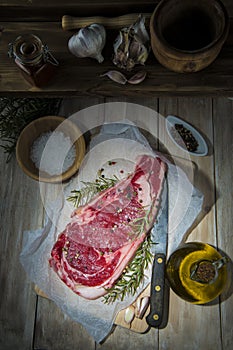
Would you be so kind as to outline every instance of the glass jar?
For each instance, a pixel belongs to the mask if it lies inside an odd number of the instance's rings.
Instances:
[[[54,74],[59,63],[53,56],[48,49],[47,45],[43,45],[40,39],[36,36],[32,34],[26,34],[24,35],[18,36],[14,42],[9,44],[9,56],[14,59],[16,64],[20,69],[23,76],[30,84],[34,86],[41,87],[47,84]]]
[[[225,288],[227,280],[227,272],[226,263],[228,262],[228,258],[222,257],[216,249],[210,245],[200,242],[190,242],[185,244],[171,254],[167,264],[167,276],[171,287],[175,293],[185,300],[194,304],[204,304],[210,302],[219,296]]]

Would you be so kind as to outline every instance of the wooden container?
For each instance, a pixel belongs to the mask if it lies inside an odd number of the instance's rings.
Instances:
[[[227,37],[229,29],[229,19],[225,8],[220,0],[162,0],[155,9],[151,17],[150,23],[151,43],[152,49],[155,56],[160,63],[167,68],[173,71],[183,73],[199,71],[211,64],[215,60],[221,49]]]
[[[81,132],[77,126],[72,122],[68,119],[58,116],[46,116],[37,119],[33,121],[24,128],[19,137],[17,142],[16,149],[16,156],[18,163],[24,172],[29,176],[35,180],[39,181],[44,182],[56,183],[64,181],[68,179],[76,173],[80,166],[82,161],[85,154],[85,142]],[[34,142],[38,137],[44,133],[51,132],[56,131],[54,130],[62,132],[66,136],[68,136],[74,145],[76,152],[76,156],[74,161],[70,168],[61,174],[55,175],[51,175],[48,173],[37,168],[31,158],[31,149]]]

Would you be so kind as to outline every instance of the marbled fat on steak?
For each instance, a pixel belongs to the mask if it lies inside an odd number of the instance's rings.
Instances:
[[[51,252],[50,265],[66,285],[79,295],[87,299],[95,299],[107,293],[107,289],[112,287],[122,273],[126,266],[133,257],[153,224],[158,211],[166,167],[165,163],[159,158],[144,155],[139,157],[135,166],[134,172],[125,179],[121,180],[114,186],[102,192],[93,198],[87,205],[79,207],[72,215],[71,220],[60,235]],[[140,218],[149,218],[141,222],[143,230],[138,231],[138,225]]]

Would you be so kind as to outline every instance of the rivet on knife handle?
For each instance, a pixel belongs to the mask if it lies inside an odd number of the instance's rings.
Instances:
[[[150,308],[150,312],[148,316],[146,318],[147,323],[152,327],[158,327],[161,325],[163,318],[164,300],[165,266],[166,262],[166,258],[164,254],[156,254],[154,258],[153,268],[152,273],[151,287]]]

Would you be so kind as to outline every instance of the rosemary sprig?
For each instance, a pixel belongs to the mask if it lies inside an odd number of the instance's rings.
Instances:
[[[61,99],[37,98],[13,98],[1,97],[0,100],[0,147],[4,149],[4,151],[7,155],[7,162],[9,162],[14,151],[20,133],[25,126],[33,120],[43,116],[50,115],[56,115],[60,109]]]
[[[114,302],[117,300],[123,301],[126,295],[133,295],[136,293],[137,289],[141,284],[143,280],[144,276],[144,272],[152,261],[153,255],[151,251],[151,246],[155,243],[153,243],[150,235],[148,235],[142,244],[138,249],[133,259],[123,272],[120,278],[112,288],[108,289],[108,293],[103,297],[103,301],[106,305]]]
[[[146,210],[144,206],[141,210],[142,214],[142,216],[134,219],[130,224],[130,225],[133,229],[134,230],[134,234],[136,234],[136,236],[139,236],[144,232],[145,226],[149,224],[149,220],[150,210],[152,208],[150,208]]]
[[[67,198],[67,200],[73,203],[73,204],[76,208],[80,206],[82,203],[82,205],[88,203],[91,198],[98,193],[109,188],[114,186],[119,180],[115,175],[113,178],[104,178],[100,176],[95,180],[97,181],[93,182],[88,182],[82,181],[83,187],[79,190],[72,190],[71,193],[72,195]]]

